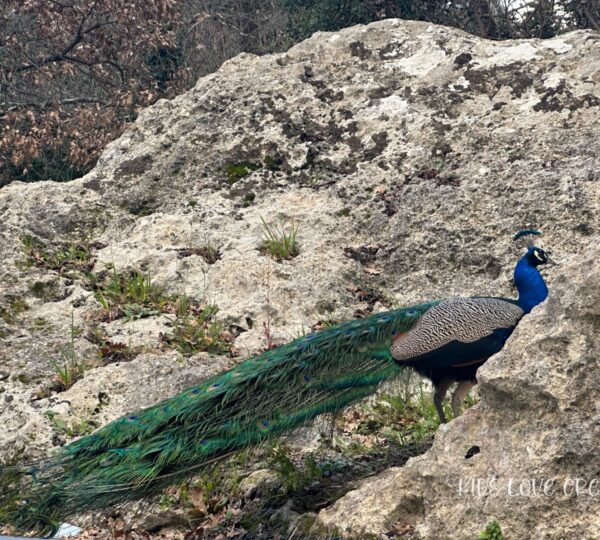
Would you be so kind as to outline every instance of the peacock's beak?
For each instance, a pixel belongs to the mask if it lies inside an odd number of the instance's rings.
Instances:
[[[559,266],[560,264],[553,259],[549,257],[547,259],[547,264],[550,266]]]

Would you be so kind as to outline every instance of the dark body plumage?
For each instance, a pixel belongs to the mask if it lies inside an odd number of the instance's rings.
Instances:
[[[445,421],[442,400],[452,382],[459,382],[451,402],[456,415],[467,390],[473,384],[476,370],[488,357],[500,350],[521,317],[546,297],[548,291],[536,267],[545,261],[545,253],[538,248],[530,247],[526,255],[521,258],[514,273],[520,300],[485,297],[462,298],[431,302],[375,315],[346,323],[301,338],[251,358],[232,369],[144,410],[120,418],[91,434],[66,445],[46,461],[19,467],[0,468],[0,525],[8,524],[19,530],[44,529],[47,533],[55,530],[59,522],[70,515],[149,495],[190,476],[208,464],[306,423],[320,414],[339,410],[375,392],[381,382],[391,380],[408,366],[431,379],[435,386],[434,400],[441,420]]]

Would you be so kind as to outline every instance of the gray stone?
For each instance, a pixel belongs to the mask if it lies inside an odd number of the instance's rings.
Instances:
[[[281,486],[281,481],[280,477],[275,471],[268,469],[259,469],[251,473],[240,482],[239,489],[245,498],[253,498],[260,495],[278,490]]]

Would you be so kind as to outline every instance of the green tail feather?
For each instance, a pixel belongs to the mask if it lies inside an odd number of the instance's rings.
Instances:
[[[120,418],[95,432],[64,447],[47,462],[20,469],[20,476],[12,469],[0,470],[0,524],[12,525],[19,530],[41,529],[51,533],[57,522],[72,514],[146,496],[194,474],[198,469],[241,449],[261,442],[297,427],[324,413],[336,411],[374,392],[379,384],[396,376],[401,369],[393,360],[389,352],[393,337],[398,333],[408,331],[434,302],[380,314],[342,324],[295,340],[288,344],[249,359],[232,369],[140,412]]]

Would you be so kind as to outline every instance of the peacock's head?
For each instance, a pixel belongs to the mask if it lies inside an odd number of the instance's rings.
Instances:
[[[548,255],[544,250],[536,246],[532,246],[528,248],[526,256],[529,264],[534,267],[548,263],[550,259]]]
[[[547,252],[533,244],[534,237],[541,234],[540,231],[533,229],[525,229],[527,230],[522,230],[515,234],[513,238],[515,241],[524,240],[527,251],[522,259],[526,260],[528,265],[535,267],[546,264],[546,263],[555,264],[549,256]]]

